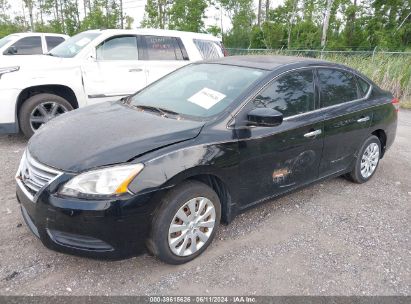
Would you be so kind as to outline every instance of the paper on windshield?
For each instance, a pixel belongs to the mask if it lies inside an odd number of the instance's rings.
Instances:
[[[81,39],[75,43],[77,46],[82,47],[89,43],[90,41],[90,39],[86,37],[85,37]]]
[[[187,99],[188,101],[198,105],[205,109],[209,109],[216,104],[226,97],[227,96],[217,91],[205,87]]]

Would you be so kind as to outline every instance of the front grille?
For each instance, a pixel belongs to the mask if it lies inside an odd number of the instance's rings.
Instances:
[[[44,165],[35,160],[29,153],[27,149],[22,158],[17,176],[18,179],[20,179],[23,185],[32,195],[36,195],[44,186],[56,178],[61,172],[59,171]]]

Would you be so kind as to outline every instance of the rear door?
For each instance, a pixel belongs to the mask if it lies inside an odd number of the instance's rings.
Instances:
[[[147,75],[147,84],[151,83],[171,72],[189,63],[189,59],[186,50],[180,38],[165,36],[143,35],[142,38],[142,58],[145,63],[145,67]]]
[[[283,113],[284,119],[281,125],[274,127],[249,127],[236,130],[239,140],[240,162],[240,170],[242,178],[242,183],[240,188],[242,204],[253,202],[288,191],[299,186],[310,182],[318,178],[319,168],[323,146],[323,123],[314,110],[316,109],[316,90],[313,69],[303,69],[291,72],[277,78],[253,100],[249,102],[242,112],[240,119],[245,120],[248,112],[254,108],[267,107],[273,108]]]
[[[108,97],[113,98],[120,98],[131,94],[146,86],[146,76],[144,62],[139,59],[139,48],[140,40],[138,36],[134,35],[122,35],[109,38],[102,42],[96,49],[96,60],[86,60],[82,65],[84,84],[88,98],[91,103],[103,100]]]
[[[370,88],[369,84],[363,80],[360,86],[358,82],[357,76],[348,71],[340,69],[326,68],[318,68],[317,72],[320,91],[320,99],[321,115],[324,119],[324,149],[323,156],[320,167],[320,176],[322,177],[346,170],[352,164],[355,159],[355,154],[365,139],[369,134],[369,129],[372,119],[373,111],[365,101]]]

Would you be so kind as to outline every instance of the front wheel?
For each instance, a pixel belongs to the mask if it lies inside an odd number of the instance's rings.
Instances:
[[[170,264],[180,264],[185,263],[193,259],[202,253],[209,245],[212,241],[214,237],[220,222],[221,212],[221,207],[219,198],[215,191],[203,183],[195,181],[190,181],[182,184],[171,190],[163,199],[160,206],[153,219],[151,234],[148,243],[149,250],[155,255],[163,261]]]
[[[348,176],[351,180],[357,183],[363,183],[368,181],[375,173],[379,163],[381,152],[381,143],[378,137],[373,135],[368,138],[364,143],[361,148],[358,155],[355,166]]]
[[[50,120],[68,111],[73,110],[72,105],[68,101],[61,97],[53,94],[42,93],[33,96],[27,99],[23,104],[20,109],[19,114],[19,120],[20,128],[23,134],[28,138],[29,138],[42,126]]]

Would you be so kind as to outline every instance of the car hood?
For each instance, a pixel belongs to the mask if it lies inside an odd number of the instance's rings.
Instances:
[[[47,55],[4,55],[0,57],[0,68],[2,67],[19,66],[21,71],[30,70],[55,69],[57,65],[58,66],[69,64],[72,65],[76,58],[67,58],[55,57]]]
[[[147,152],[172,144],[194,138],[199,134],[205,122],[167,118],[151,113],[142,112],[124,105],[118,102],[114,103],[110,102],[87,107],[64,114],[60,117],[54,119],[38,130],[30,140],[28,146],[30,154],[41,163],[63,171],[78,172],[102,166],[126,162]]]

